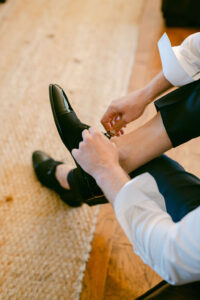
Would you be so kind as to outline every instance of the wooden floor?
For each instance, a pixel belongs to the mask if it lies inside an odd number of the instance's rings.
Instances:
[[[91,255],[87,265],[82,291],[81,300],[96,299],[94,300],[134,299],[162,280],[156,273],[143,263],[139,257],[135,255],[129,242],[119,225],[117,221],[110,205],[101,206],[93,242]],[[129,91],[142,87],[161,69],[161,65],[159,55],[157,48],[157,40],[161,37],[162,33],[166,31],[173,45],[179,44],[185,37],[198,30],[184,28],[165,28],[160,9],[161,4],[159,0],[146,0],[140,26],[139,41],[135,61],[129,86]],[[199,154],[197,148],[197,141],[192,141],[186,144],[170,151],[169,155],[180,162],[190,171],[199,175],[199,164],[196,159]],[[141,120],[135,122],[133,126],[137,126],[151,118],[155,111],[153,105],[150,105]],[[192,154],[194,159],[190,159]]]
[[[80,253],[80,247],[72,247],[68,239],[69,237],[74,243],[75,237],[80,237],[81,230],[88,230],[90,222],[82,224],[76,209],[71,213],[53,193],[41,187],[34,176],[30,159],[33,150],[42,149],[59,160],[65,156],[66,150],[60,141],[55,128],[50,110],[47,87],[50,82],[58,82],[63,88],[67,87],[75,109],[82,120],[87,120],[87,123],[95,125],[98,120],[97,115],[103,108],[112,90],[116,93],[126,85],[126,79],[121,85],[122,79],[128,74],[129,58],[124,49],[133,49],[133,45],[127,30],[133,26],[132,11],[127,22],[126,14],[114,7],[115,0],[104,1],[101,9],[94,3],[102,3],[94,0],[72,1],[18,1],[8,0],[1,7],[0,21],[1,61],[0,75],[1,91],[1,105],[6,113],[1,115],[0,122],[7,124],[2,140],[5,146],[1,148],[1,186],[3,190],[1,200],[1,228],[3,233],[7,227],[12,239],[5,235],[0,241],[1,247],[5,251],[4,274],[0,283],[0,289],[5,282],[14,289],[8,292],[14,291],[15,299],[27,299],[29,282],[38,287],[30,291],[48,291],[47,297],[40,296],[40,299],[61,299],[59,292],[65,291],[66,287],[73,287],[74,282],[67,272],[67,268],[73,268],[66,262]],[[81,300],[119,300],[134,299],[159,282],[161,278],[135,255],[131,245],[117,222],[111,206],[109,204],[101,206],[91,251],[83,282]],[[143,14],[141,19],[138,46],[129,86],[129,91],[142,87],[161,69],[161,65],[157,48],[157,41],[165,30],[173,44],[178,44],[188,35],[196,31],[191,29],[165,28],[160,10],[161,0],[144,0]],[[198,175],[200,171],[197,141],[192,141],[187,144],[170,151],[169,155],[179,161],[190,171]],[[128,129],[137,127],[153,116],[155,110],[152,103],[147,109],[141,119],[133,123]],[[31,247],[32,255],[27,251],[26,265],[23,265],[22,252],[19,251],[23,240],[27,250]],[[109,11],[103,14],[108,2],[110,11],[116,10],[111,21],[108,17]],[[40,274],[37,266],[30,263],[30,257],[43,268]],[[19,263],[23,271],[18,272],[12,263]],[[127,0],[123,0],[125,12],[130,11]],[[16,289],[24,292],[24,298],[17,296]],[[105,28],[98,16],[103,15],[106,23]],[[39,263],[38,257],[46,259],[44,264]],[[47,250],[56,258],[56,262],[48,255]],[[55,297],[48,292],[56,293],[53,283],[56,285],[57,293]],[[77,212],[76,227],[71,225],[75,218]],[[109,45],[109,51],[103,51],[104,45]],[[6,252],[7,248],[1,246],[10,245],[10,253]],[[14,299],[11,297],[3,297],[1,292],[0,299]],[[121,16],[123,26],[117,27]],[[41,282],[47,286],[46,290],[41,288]],[[120,33],[123,41],[118,43]],[[123,63],[117,64],[119,56]],[[15,207],[18,214],[11,213]],[[115,60],[110,59],[115,51]],[[27,243],[26,236],[33,242]],[[45,280],[40,282],[42,273]],[[65,254],[65,264],[61,263]],[[123,77],[117,76],[123,71]],[[103,91],[101,85],[106,82]],[[115,34],[110,38],[115,27]],[[50,272],[46,269],[50,264]],[[13,198],[6,195],[16,195]],[[90,106],[94,109],[91,114]],[[4,165],[6,172],[2,172]],[[34,238],[38,232],[38,239]],[[8,219],[4,218],[7,212]],[[89,23],[86,16],[89,15]],[[58,247],[58,241],[62,241]],[[55,275],[59,270],[59,276]],[[24,109],[22,114],[20,108]],[[24,278],[19,276],[25,274]],[[20,226],[24,226],[22,231]],[[72,281],[70,285],[69,277]]]

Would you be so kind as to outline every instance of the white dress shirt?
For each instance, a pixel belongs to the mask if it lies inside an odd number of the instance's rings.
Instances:
[[[164,76],[175,86],[181,86],[191,82],[195,80],[200,79],[200,32],[188,36],[185,40],[184,40],[182,44],[178,46],[172,47],[168,37],[166,33],[162,36],[158,43],[158,47],[160,52]]]
[[[165,280],[171,284],[182,284],[200,280],[200,206],[188,214],[180,221],[175,223],[166,211],[164,198],[159,191],[155,179],[148,173],[144,173],[125,184],[118,194],[114,202],[114,208],[116,216],[120,224],[133,246],[134,250],[142,259],[147,264],[151,267]],[[164,74],[169,81],[176,86],[180,86],[200,78],[200,33],[196,33],[188,37],[180,46],[172,48],[166,33],[161,39],[158,44],[163,67]]]

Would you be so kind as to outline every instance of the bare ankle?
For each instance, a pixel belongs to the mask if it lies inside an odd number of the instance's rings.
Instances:
[[[126,163],[128,155],[128,150],[129,150],[125,142],[122,137],[114,137],[110,140],[116,145],[118,151],[119,157],[119,162],[122,168],[126,171]]]
[[[68,173],[74,168],[71,166],[69,166],[65,164],[61,164],[57,166],[55,172],[55,176],[61,186],[66,189],[70,189],[69,182],[68,184],[67,177]]]

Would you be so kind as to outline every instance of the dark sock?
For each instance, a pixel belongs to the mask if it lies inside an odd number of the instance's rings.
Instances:
[[[73,190],[77,199],[81,199],[82,202],[86,203],[91,206],[92,205],[107,203],[108,202],[103,193],[92,176],[91,176],[85,172],[79,167],[70,171],[67,177],[67,179],[71,189]]]

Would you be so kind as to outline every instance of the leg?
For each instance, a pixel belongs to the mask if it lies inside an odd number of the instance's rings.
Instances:
[[[62,188],[63,187],[65,189],[70,189],[69,183],[68,183],[67,179],[67,175],[74,167],[63,163],[63,164],[58,165],[55,170],[55,177],[56,177],[58,181]]]
[[[161,155],[160,157],[156,158],[143,166],[137,169],[129,174],[131,178],[133,178],[143,173],[148,172],[155,180],[158,186],[159,191],[164,198],[167,211],[175,222],[179,221],[181,219],[188,213],[200,205],[200,179],[190,173],[186,172],[182,166],[175,161],[171,159],[165,155]],[[62,184],[62,182],[67,182],[67,176],[69,169],[67,165],[58,165],[56,172],[58,181]],[[105,203],[98,201],[90,205]]]
[[[111,139],[117,146],[119,150],[121,165],[127,173],[129,173],[148,162],[172,147],[172,146],[176,146],[194,137],[198,136],[200,128],[199,124],[200,102],[200,80],[176,90],[155,102],[157,109],[161,111],[149,122],[138,129],[126,135],[116,138]],[[186,172],[182,170],[177,178],[187,178],[191,177],[191,182],[195,181],[193,175],[189,174],[185,177]],[[180,195],[177,199],[187,198],[190,204],[192,200],[191,201],[190,193],[184,196],[185,185],[182,189],[182,196],[179,190]],[[157,173],[162,175],[162,168],[158,168]],[[175,207],[167,204],[168,211],[170,212],[170,207]],[[165,188],[165,178],[161,187]],[[66,174],[63,173],[63,180],[66,180]],[[151,167],[155,166],[155,163],[150,163]],[[162,160],[164,165],[166,165],[166,160]],[[176,172],[173,172],[175,180],[176,178]],[[195,185],[194,190],[199,190]],[[141,168],[145,171],[145,166]],[[150,167],[148,163],[146,167]],[[172,162],[167,165],[172,165]],[[174,193],[169,188],[170,192]],[[170,199],[175,198],[170,196]]]
[[[184,142],[199,135],[200,128],[199,124],[200,102],[200,80],[187,85],[165,96],[156,102],[156,108],[161,111],[150,121],[139,129],[119,138],[113,138],[112,140],[117,146],[119,150],[121,164],[127,173],[132,171],[156,157],[167,150]],[[73,171],[74,176],[68,176],[69,181],[71,177],[71,185],[75,185],[77,181],[80,186],[80,190],[84,192],[84,199],[88,199],[87,195],[90,195],[90,204],[107,203],[96,183],[91,176],[87,177],[86,186],[84,186],[84,178],[86,173],[79,174],[80,170]],[[61,186],[68,189],[68,183],[66,181],[67,172],[63,171],[57,171],[56,176],[59,180]],[[59,172],[63,173],[61,177],[59,177]],[[74,186],[74,191],[77,189]]]
[[[186,172],[182,166],[175,161],[171,159],[165,155],[161,155],[161,156],[155,159],[141,167],[137,169],[129,174],[131,178],[133,178],[143,173],[148,172],[155,180],[158,186],[159,191],[164,198],[167,211],[171,216],[174,222],[178,221],[182,218],[188,213],[200,205],[200,179],[190,173]]]
[[[173,147],[175,147],[187,141],[200,135],[200,80],[184,86],[166,95],[154,103],[159,112],[153,119],[138,129],[126,135],[116,138],[111,139],[117,146],[119,150],[120,160],[121,166],[128,172],[129,172],[146,163],[161,154]]]
[[[110,140],[115,143],[117,147],[119,152],[120,164],[124,170],[128,173],[146,163],[168,150],[172,148],[172,144],[168,136],[164,126],[162,120],[160,113],[158,112],[154,118],[145,124],[141,127],[125,135],[119,137],[115,137]]]

